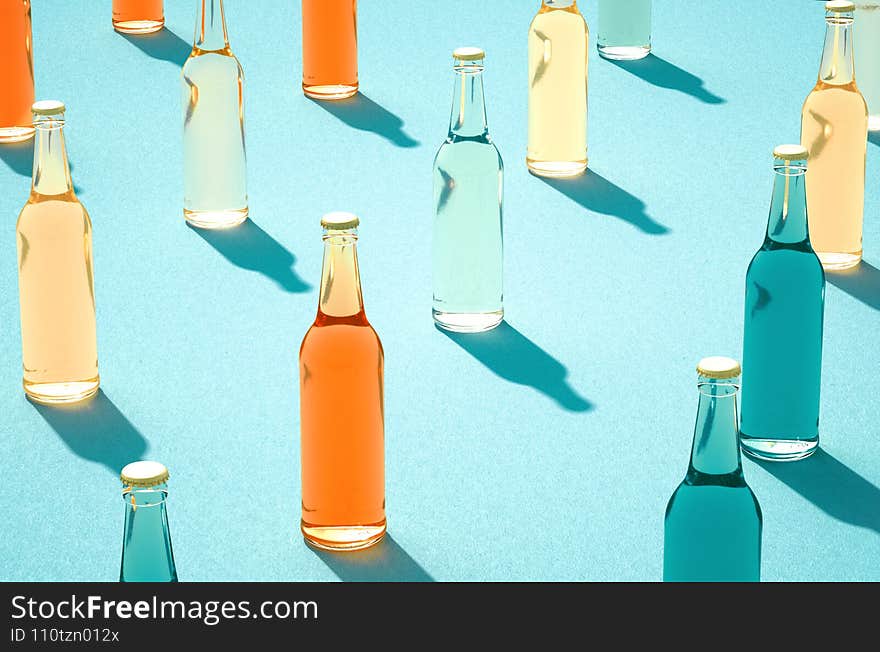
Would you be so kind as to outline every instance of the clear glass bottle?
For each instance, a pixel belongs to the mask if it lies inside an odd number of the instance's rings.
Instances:
[[[121,480],[124,486],[122,494],[125,504],[125,517],[120,576],[120,582],[178,582],[170,535],[166,505],[168,493],[167,482],[169,475],[165,466],[160,463],[151,461],[138,461],[126,465],[121,472]]]
[[[808,175],[807,150],[799,145],[782,145],[774,150],[775,181],[765,242],[750,264],[746,276],[743,363],[741,442],[744,452],[759,459],[789,461],[807,457],[815,451],[819,442],[818,425],[819,417],[824,309],[825,277],[822,266],[811,245],[806,202],[805,179]]]
[[[448,137],[439,150],[434,163],[434,199],[435,211],[433,237],[433,315],[436,324],[444,329],[460,332],[480,332],[496,327],[503,320],[503,259],[502,226],[503,166],[499,152],[488,134],[483,86],[484,50],[465,47],[454,50],[453,59],[456,82]]]
[[[302,29],[303,75],[302,87],[306,96],[318,100],[335,100],[352,97],[358,90],[357,1],[353,0],[302,0]]]
[[[868,127],[870,131],[880,131],[880,0],[856,2],[854,30],[855,64],[859,89],[866,101],[869,110]]]
[[[112,7],[112,23],[115,30],[121,33],[132,34],[145,34],[155,32],[163,28],[164,24],[164,13],[163,0],[113,0]]]
[[[651,50],[652,0],[598,0],[598,27],[597,46],[600,55],[607,59],[620,60],[634,60],[646,57]]]
[[[826,270],[845,269],[858,264],[862,256],[862,241],[867,131],[867,105],[856,84],[854,65],[852,32],[854,3],[842,0],[826,2],[826,36],[818,82],[803,105],[801,142],[809,151],[809,164],[806,180],[807,203],[810,217],[810,234],[812,245]]]
[[[182,80],[184,116],[183,155],[184,161],[184,217],[193,226],[212,229],[233,227],[244,221],[248,215],[243,90],[243,70],[229,47],[222,0],[199,0],[193,49],[182,69]]]
[[[547,177],[567,177],[579,175],[587,168],[587,98],[589,29],[574,0],[543,0],[538,13],[531,23],[528,39],[529,91],[527,165],[532,174]]]
[[[665,517],[663,579],[668,582],[743,582],[760,580],[762,526],[762,513],[759,503],[744,478],[737,438],[737,396],[740,365],[730,358],[711,357],[701,360],[697,368],[699,403],[690,461],[687,474],[668,502]]]
[[[0,144],[24,141],[32,137],[34,133],[32,122],[31,107],[34,102],[34,82],[32,44],[31,11],[30,0],[4,0],[0,5],[0,87]]]
[[[17,237],[19,289],[24,390],[29,397],[41,403],[65,403],[81,400],[96,393],[99,386],[92,251],[92,226],[88,213],[75,195],[70,175],[63,133],[65,106],[62,102],[47,100],[33,104],[33,119],[36,129],[33,176],[30,195],[19,216],[16,229]]]
[[[384,472],[384,352],[379,338],[367,319],[364,310],[356,249],[358,218],[350,213],[330,213],[322,218],[324,253],[318,312],[315,321],[303,339],[299,356],[300,388],[302,510],[301,529],[306,541],[316,547],[332,550],[356,550],[376,544],[386,532]]]

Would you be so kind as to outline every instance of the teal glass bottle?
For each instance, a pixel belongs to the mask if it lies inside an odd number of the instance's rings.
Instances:
[[[737,437],[737,398],[740,364],[731,358],[711,357],[702,359],[697,367],[698,375],[699,405],[689,467],[686,476],[668,502],[665,519],[663,571],[663,581],[692,582],[702,581],[725,582],[760,581],[762,515],[759,503],[744,479]]]
[[[598,0],[598,28],[597,47],[600,55],[606,59],[621,60],[634,60],[646,57],[651,52],[652,0]]]
[[[433,297],[433,314],[436,325],[444,329],[457,332],[482,332],[496,327],[503,319],[503,263],[502,218],[503,166],[501,157],[488,132],[483,86],[484,52],[478,48],[458,48],[453,54],[456,79],[449,135],[439,150],[434,162]]]
[[[171,543],[166,506],[168,472],[164,465],[150,461],[140,461],[125,465],[120,477],[124,485],[122,494],[125,501],[126,508],[120,578],[120,582],[174,582],[178,581]]]
[[[741,444],[744,452],[756,458],[774,461],[791,461],[810,456],[818,446],[825,278],[821,263],[810,243],[805,187],[808,151],[800,145],[783,145],[774,150],[775,181],[768,225],[764,244],[754,257],[746,273],[743,361]]]

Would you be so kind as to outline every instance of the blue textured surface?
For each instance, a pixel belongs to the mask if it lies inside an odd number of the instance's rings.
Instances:
[[[109,3],[33,0],[37,95],[68,103],[68,143],[75,182],[93,220],[102,394],[90,407],[71,413],[33,407],[21,393],[14,222],[29,190],[30,148],[0,148],[0,212],[7,226],[0,253],[0,456],[3,460],[0,553],[3,580],[116,580],[124,519],[117,474],[125,462],[143,457],[161,460],[171,469],[169,514],[179,574],[182,580],[434,579],[439,580],[660,580],[665,503],[686,471],[696,409],[695,362],[708,354],[741,355],[744,270],[763,238],[772,186],[771,147],[798,138],[801,103],[816,79],[824,26],[819,2],[786,2],[766,21],[766,2],[655,3],[654,57],[639,64],[613,65],[590,52],[590,173],[583,181],[546,183],[525,171],[527,26],[539,2],[360,2],[361,99],[347,105],[318,105],[300,94],[299,3],[294,0],[227,1],[230,41],[245,70],[251,223],[234,233],[206,234],[187,228],[182,220],[180,66],[188,53],[196,1],[167,0],[168,33],[155,38],[124,38],[111,29]],[[880,580],[880,443],[877,372],[880,367],[880,138],[869,144],[864,266],[857,274],[830,279],[827,297],[820,454],[788,467],[743,463],[765,517],[763,575],[766,580]],[[301,339],[314,317],[321,253],[319,215],[330,210],[353,210],[362,217],[360,257],[367,310],[386,350],[387,500],[391,540],[372,552],[350,558],[313,553],[298,536],[299,473],[296,357]],[[486,47],[489,127],[506,163],[506,313],[509,324],[485,338],[446,337],[431,321],[431,161],[446,133],[452,89],[451,50],[466,43]],[[583,9],[596,34],[594,3]]]

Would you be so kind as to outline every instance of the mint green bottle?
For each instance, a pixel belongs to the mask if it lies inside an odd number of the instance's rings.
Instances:
[[[652,0],[598,0],[598,32],[597,45],[600,55],[607,59],[622,60],[634,60],[646,57],[651,52]]]

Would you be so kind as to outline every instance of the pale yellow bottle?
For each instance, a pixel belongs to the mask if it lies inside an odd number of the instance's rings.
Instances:
[[[862,258],[862,242],[868,112],[866,103],[856,84],[853,51],[853,1],[834,0],[826,3],[826,36],[818,82],[803,105],[801,142],[809,150],[809,163],[806,175],[806,188],[810,238],[813,248],[826,270],[841,270],[857,265]]]
[[[532,174],[548,177],[567,177],[579,175],[587,168],[587,99],[589,32],[587,25],[574,0],[543,0],[539,12],[533,20],[528,34],[529,82],[528,136],[527,165]]]
[[[29,198],[19,216],[16,229],[17,235],[20,308],[24,390],[29,397],[41,403],[68,403],[86,398],[96,393],[99,386],[92,252],[91,223],[87,212],[75,195],[69,170],[63,133],[65,105],[57,101],[39,101],[32,106],[36,131],[32,188]]]

